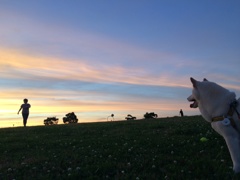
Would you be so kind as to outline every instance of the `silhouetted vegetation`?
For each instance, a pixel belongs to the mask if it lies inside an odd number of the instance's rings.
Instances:
[[[66,117],[63,117],[63,123],[67,124],[68,123],[77,123],[78,121],[77,116],[73,113],[75,112],[71,112],[71,113],[66,114]]]
[[[58,118],[54,117],[46,117],[48,118],[44,120],[44,124],[47,125],[51,125],[58,124]]]
[[[148,113],[147,111],[145,115],[144,113],[144,118],[147,119],[157,118],[159,116],[153,112]]]
[[[112,119],[113,121],[114,119],[114,114],[111,114],[111,115],[107,117],[107,121],[108,121],[110,116]]]
[[[136,117],[134,117],[130,114],[129,113],[125,119],[128,120],[136,120]]]

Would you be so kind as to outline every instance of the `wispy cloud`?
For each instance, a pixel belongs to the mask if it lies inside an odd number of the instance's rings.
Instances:
[[[56,25],[50,25],[46,26],[40,22],[33,21],[29,18],[14,13],[10,15],[8,21],[4,21],[4,26],[0,34],[1,38],[6,40],[8,46],[15,47],[15,52],[8,52],[4,54],[2,59],[8,60],[8,66],[11,67],[13,72],[20,73],[24,70],[26,74],[31,74],[54,77],[54,73],[59,78],[85,79],[87,81],[91,81],[95,80],[99,81],[131,83],[136,84],[163,85],[167,84],[171,86],[183,85],[184,77],[181,80],[177,73],[183,72],[183,66],[188,64],[184,63],[184,58],[171,53],[150,50],[145,48],[116,39],[110,38],[101,34],[86,32],[80,29],[72,29]],[[174,80],[171,76],[178,76],[178,81]],[[17,28],[17,32],[13,31]]]
[[[0,69],[2,73],[2,77],[8,78],[27,79],[37,79],[74,80],[78,80],[90,82],[100,82],[123,83],[149,85],[176,86],[182,86],[181,81],[175,81],[171,80],[167,74],[159,73],[158,76],[148,73],[149,72],[139,67],[133,68],[135,67],[130,68],[122,66],[115,66],[107,64],[100,64],[96,63],[97,65],[90,64],[85,60],[77,59],[79,60],[60,59],[48,57],[39,57],[31,56],[14,51],[10,51],[2,49],[0,53],[1,60],[0,61]]]

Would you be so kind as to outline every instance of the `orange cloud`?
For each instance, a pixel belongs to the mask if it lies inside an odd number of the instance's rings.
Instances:
[[[2,77],[23,79],[44,78],[51,78],[67,80],[78,80],[92,82],[111,82],[124,83],[144,85],[151,85],[174,86],[183,86],[180,79],[174,81],[170,79],[169,75],[159,73],[159,76],[153,77],[142,69],[137,68],[129,70],[128,68],[120,67],[121,66],[115,67],[96,63],[95,65],[89,64],[84,59],[74,60],[60,59],[48,57],[37,57],[24,54],[19,52],[7,50],[0,50],[0,69],[2,73]]]

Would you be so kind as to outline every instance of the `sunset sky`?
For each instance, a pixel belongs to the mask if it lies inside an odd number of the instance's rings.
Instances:
[[[31,105],[30,114],[28,125],[43,125],[43,120],[54,115],[62,122],[62,118],[69,112],[75,112],[80,122],[106,121],[107,117],[114,113],[116,120],[124,120],[127,114],[131,114],[139,119],[147,112],[156,112],[159,117],[178,116],[181,108],[186,115],[196,115],[200,114],[198,109],[190,109],[187,99],[191,92],[190,76],[200,80],[206,78],[234,91],[240,98],[240,0],[203,0],[199,1],[181,0],[71,0],[0,0],[0,97],[0,127],[22,126],[22,116],[17,114],[24,98],[28,98]]]

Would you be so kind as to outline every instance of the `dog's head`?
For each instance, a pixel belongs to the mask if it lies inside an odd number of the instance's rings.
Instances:
[[[201,82],[198,81],[191,77],[190,79],[192,83],[193,86],[192,95],[191,95],[186,99],[190,102],[194,102],[191,104],[190,105],[191,108],[196,108],[198,107],[198,103],[200,99],[200,93],[198,89],[198,87]],[[208,81],[205,77],[203,80],[204,81]]]
[[[211,122],[212,117],[215,117],[220,115],[224,115],[228,113],[230,103],[234,101],[236,98],[236,96],[234,92],[232,92],[213,82],[208,81],[207,79],[203,79],[203,81],[198,81],[193,78],[190,78],[190,82],[191,81],[193,86],[192,93],[187,99],[189,102],[193,102],[190,104],[190,108],[196,108],[198,107],[202,115],[207,121]]]

